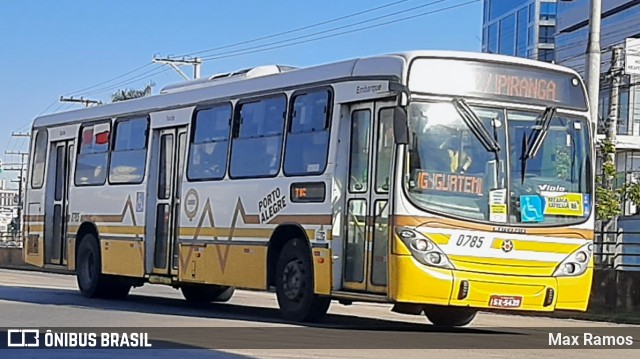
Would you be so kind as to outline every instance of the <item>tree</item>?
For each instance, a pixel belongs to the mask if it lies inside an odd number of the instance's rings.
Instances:
[[[143,97],[151,95],[153,86],[155,86],[155,83],[151,83],[141,90],[131,89],[125,89],[119,90],[112,94],[111,97],[112,102],[126,101],[127,100]]]
[[[599,153],[602,160],[602,174],[596,177],[596,218],[604,222],[608,222],[613,220],[622,213],[621,203],[627,191],[626,186],[616,188],[616,167],[614,162],[610,159],[612,154],[615,154],[615,146],[610,139],[603,139],[599,147]]]

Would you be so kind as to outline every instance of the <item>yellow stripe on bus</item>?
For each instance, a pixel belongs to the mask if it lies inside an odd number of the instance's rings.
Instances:
[[[513,246],[513,250],[518,251],[526,251],[550,253],[565,253],[568,255],[579,248],[580,244],[557,243],[553,242],[544,242],[521,240],[511,240]],[[503,242],[507,239],[500,239],[496,238],[493,242],[491,248],[496,249],[501,249]]]
[[[274,230],[273,228],[214,228],[208,227],[199,229],[198,237],[222,237],[227,238],[231,236],[241,238],[270,238]],[[99,235],[124,235],[128,234],[141,236],[145,235],[145,226],[98,226]],[[195,237],[197,230],[195,227],[184,227],[180,229],[179,234],[182,237]],[[40,225],[29,225],[29,233],[40,233],[44,230],[44,226]],[[304,230],[310,240],[315,240],[315,230]],[[70,226],[67,233],[75,234],[79,228],[78,226]],[[325,240],[332,240],[332,235],[331,231],[325,231]]]
[[[435,243],[439,245],[445,245],[449,242],[450,238],[450,235],[437,233],[433,233],[435,234],[426,234],[424,235]]]

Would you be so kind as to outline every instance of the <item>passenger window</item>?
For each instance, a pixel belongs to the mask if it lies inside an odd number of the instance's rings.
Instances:
[[[42,129],[37,131],[35,138],[34,155],[32,173],[32,188],[36,189],[42,187],[44,183],[44,179],[46,162],[46,157],[48,145],[48,135],[46,129]]]
[[[232,141],[232,146],[230,170],[230,176],[235,178],[276,176],[279,171],[281,160],[282,142],[286,109],[286,96],[278,96],[251,102],[243,103],[237,106],[234,125],[234,135]]]
[[[195,115],[193,133],[190,146],[188,167],[187,168],[187,176],[189,180],[207,180],[222,179],[225,175],[228,150],[229,133],[231,114],[231,104],[225,104],[209,108],[198,110]]]
[[[108,155],[110,140],[110,122],[104,122],[96,124],[86,125],[81,127],[80,145],[76,163],[75,182],[75,186],[96,185],[102,185],[106,182],[107,172]]]
[[[358,110],[353,112],[352,117],[350,155],[350,169],[349,188],[350,192],[366,192],[368,187],[369,169],[369,142],[371,126],[371,114],[369,110]]]
[[[327,89],[294,96],[291,117],[291,122],[285,146],[284,173],[289,176],[300,175],[311,175],[324,173],[326,166],[328,154],[330,113],[330,93]]]
[[[117,121],[115,129],[115,142],[110,161],[110,174],[109,179],[110,183],[120,183],[138,184],[143,181],[145,169],[147,153],[147,138],[149,122],[146,117]]]
[[[386,108],[379,111],[378,122],[378,136],[376,156],[376,191],[385,193],[388,192],[390,181],[390,174],[393,172],[391,167],[394,141],[393,140],[393,110],[389,108]]]

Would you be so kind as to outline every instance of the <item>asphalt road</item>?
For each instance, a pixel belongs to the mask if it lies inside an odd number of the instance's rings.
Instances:
[[[280,318],[274,294],[238,290],[229,303],[193,307],[184,301],[179,291],[167,286],[151,285],[133,289],[128,299],[123,301],[91,299],[83,298],[77,290],[75,277],[46,273],[0,269],[0,326],[6,334],[6,329],[43,328],[67,328],[66,332],[81,331],[150,332],[152,349],[0,349],[0,358],[117,358],[134,357],[139,359],[190,358],[235,358],[246,357],[269,358],[423,358],[435,356],[442,359],[455,358],[599,358],[615,356],[638,357],[640,349],[626,349],[623,344],[615,350],[586,348],[568,349],[549,346],[549,332],[556,339],[559,333],[579,336],[580,345],[589,332],[594,343],[601,335],[632,336],[632,347],[640,348],[640,327],[620,326],[613,324],[549,318],[481,313],[470,326],[463,329],[445,330],[430,325],[424,316],[411,316],[392,313],[389,305],[357,303],[351,306],[343,306],[334,301],[326,320],[322,324],[304,326],[287,323]]]

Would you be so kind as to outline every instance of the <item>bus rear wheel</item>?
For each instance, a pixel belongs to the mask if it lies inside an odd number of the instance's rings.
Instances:
[[[197,286],[182,286],[181,289],[183,295],[188,302],[193,303],[198,303],[200,304],[214,302],[226,302],[231,299],[235,291],[235,287],[208,285],[201,285]]]
[[[472,308],[464,307],[444,306],[428,305],[424,307],[425,315],[430,322],[439,327],[456,327],[465,326],[471,323],[476,316],[477,310]]]
[[[131,289],[131,285],[126,279],[118,277],[104,275],[101,271],[102,267],[99,245],[97,238],[92,234],[86,234],[82,239],[78,249],[76,270],[76,274],[78,286],[82,295],[89,298],[100,298],[121,299],[126,297]]]
[[[305,242],[296,238],[287,242],[282,249],[276,267],[276,290],[277,300],[283,317],[288,320],[300,322],[315,322],[320,320],[326,315],[331,301],[330,297],[317,296],[314,291],[314,287],[313,264],[310,257],[309,249]]]

